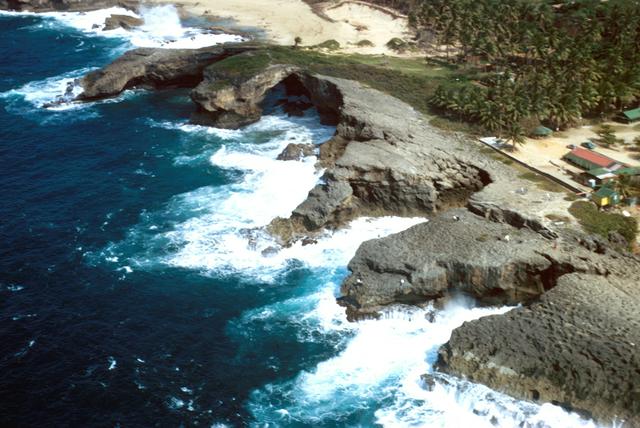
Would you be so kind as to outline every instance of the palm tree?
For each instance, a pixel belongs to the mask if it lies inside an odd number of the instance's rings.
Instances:
[[[513,150],[516,150],[518,145],[524,145],[525,141],[524,131],[519,123],[515,122],[511,122],[505,129],[505,137],[507,142],[511,142]]]
[[[631,176],[624,174],[620,174],[617,178],[615,185],[616,192],[620,195],[622,199],[628,198],[630,196],[631,188]]]

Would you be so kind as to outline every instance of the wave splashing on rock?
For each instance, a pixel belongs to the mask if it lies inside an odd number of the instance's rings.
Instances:
[[[43,23],[35,24],[39,27],[44,26],[51,27],[61,24],[67,27],[71,27],[89,36],[106,37],[125,39],[129,45],[118,48],[119,52],[132,47],[149,47],[173,49],[195,49],[230,42],[239,42],[243,40],[242,36],[226,34],[217,34],[205,28],[185,27],[180,19],[178,11],[172,4],[152,7],[142,7],[139,14],[123,8],[115,7],[85,12],[49,12],[38,14],[48,19]],[[145,22],[139,27],[128,29],[118,28],[105,31],[105,22],[111,15],[132,17],[141,19]],[[33,12],[4,12],[13,15],[33,15]]]
[[[512,308],[473,308],[473,302],[460,299],[452,301],[442,310],[401,307],[396,311],[387,311],[382,319],[349,323],[340,311],[334,312],[331,320],[327,320],[327,310],[323,300],[318,298],[313,308],[303,308],[308,311],[298,327],[313,330],[314,335],[333,336],[337,328],[348,340],[337,341],[336,347],[341,350],[338,355],[301,372],[294,379],[267,385],[253,392],[249,407],[255,419],[263,423],[323,426],[337,420],[349,425],[369,426],[375,423],[387,427],[421,426],[428,427],[470,426],[477,427],[552,426],[596,428],[594,424],[553,405],[539,405],[514,399],[485,387],[449,376],[436,373],[433,368],[440,345],[447,341],[452,331],[464,323],[485,316],[504,313]],[[244,331],[250,330],[252,322],[266,323],[265,318],[277,323],[291,307],[272,307],[258,311],[244,318]],[[367,409],[378,408],[370,419],[363,419]],[[421,379],[432,378],[433,382],[429,388]],[[302,319],[301,315],[288,313],[287,318]]]

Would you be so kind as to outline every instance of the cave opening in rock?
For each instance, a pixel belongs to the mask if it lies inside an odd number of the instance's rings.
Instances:
[[[298,76],[292,74],[287,77],[268,91],[264,99],[260,104],[260,106],[264,113],[268,114],[281,108],[288,116],[301,117],[307,112],[315,106],[311,101],[311,94],[303,84]]]

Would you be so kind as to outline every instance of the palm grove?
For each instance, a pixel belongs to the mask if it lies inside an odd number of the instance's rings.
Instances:
[[[556,129],[570,126],[583,117],[604,117],[626,106],[637,104],[640,99],[640,0],[586,0],[566,1],[522,0],[420,0],[411,6],[410,23],[421,32],[423,41],[432,46],[446,46],[446,61],[460,65],[465,71],[458,79],[439,86],[431,100],[432,106],[448,116],[480,125],[484,129],[503,135],[516,143],[540,121]]]

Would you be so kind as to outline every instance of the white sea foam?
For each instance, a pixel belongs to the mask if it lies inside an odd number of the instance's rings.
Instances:
[[[292,380],[265,386],[253,393],[249,407],[260,427],[267,423],[280,424],[291,420],[303,425],[317,425],[334,420],[341,420],[360,413],[365,409],[379,407],[375,414],[375,422],[386,427],[513,427],[525,422],[532,426],[573,427],[596,427],[593,423],[550,404],[539,406],[533,403],[517,400],[484,387],[441,374],[433,390],[429,391],[420,384],[420,374],[432,373],[439,346],[448,340],[453,329],[465,322],[484,316],[506,312],[511,308],[471,308],[467,302],[458,302],[437,313],[433,322],[429,321],[431,309],[406,309],[389,313],[383,319],[351,323],[346,322],[343,311],[327,311],[325,303],[320,300],[313,311],[318,322],[314,328],[328,327],[325,333],[339,329],[353,337],[335,357],[317,364],[312,370],[302,372]],[[269,317],[282,316],[275,312],[263,311]],[[291,320],[303,314],[289,314]]]
[[[151,7],[142,7],[139,15],[129,10],[116,7],[86,12],[52,12],[40,14],[51,20],[37,25],[52,27],[56,22],[76,29],[90,36],[118,38],[125,40],[134,47],[155,47],[173,49],[196,49],[221,43],[242,41],[242,37],[236,35],[222,34],[215,34],[203,28],[184,27],[181,22],[176,7],[172,5],[164,5]],[[144,24],[129,31],[121,28],[104,31],[104,21],[113,14],[130,16],[144,19]]]
[[[108,359],[109,364],[108,369],[110,371],[116,369],[117,365],[117,362],[115,358],[111,356],[109,356]]]
[[[120,29],[103,31],[105,19],[113,14],[118,14],[139,17],[134,12],[118,7],[86,12],[50,12],[37,15],[48,18],[33,25],[36,29],[48,28],[54,31],[59,24],[79,30],[86,36],[107,37],[121,39],[124,43],[114,50],[114,56],[131,47],[156,47],[180,49],[194,49],[217,44],[242,40],[240,36],[224,34],[214,34],[204,29],[198,28],[183,27],[176,8],[172,4],[141,9],[141,18],[145,20],[142,26],[131,31]],[[52,77],[27,83],[21,87],[1,93],[0,97],[8,99],[8,111],[17,114],[31,114],[34,108],[47,107],[48,111],[58,112],[85,109],[96,103],[79,103],[71,101],[83,91],[79,84],[72,85],[68,90],[68,85],[72,84],[92,69],[84,68]],[[97,112],[89,110],[80,115],[76,113],[70,118],[74,120],[97,116]],[[103,103],[118,102],[132,94],[132,91],[126,91],[122,96],[98,102]],[[4,15],[24,15],[35,16],[32,12],[5,12]],[[79,50],[84,45],[84,41],[80,40],[77,47]]]
[[[433,323],[429,319],[430,309],[413,308],[390,312],[381,320],[349,323],[335,299],[336,286],[344,274],[344,267],[363,241],[403,230],[425,219],[388,218],[358,219],[342,230],[324,235],[314,244],[303,246],[299,244],[265,256],[261,251],[273,244],[267,235],[256,232],[247,234],[243,231],[266,225],[276,216],[286,216],[306,197],[307,193],[320,179],[321,171],[315,170],[313,158],[300,162],[276,161],[275,156],[290,142],[323,142],[331,134],[331,129],[317,128],[312,133],[308,119],[288,119],[277,116],[266,116],[258,123],[241,131],[225,131],[182,124],[158,123],[153,125],[178,130],[216,144],[209,161],[219,168],[243,172],[238,183],[201,188],[174,198],[163,213],[146,213],[125,242],[109,249],[108,254],[116,253],[123,262],[129,248],[143,248],[134,262],[140,265],[168,265],[216,272],[230,272],[264,280],[274,279],[279,272],[286,272],[291,261],[298,260],[314,272],[303,285],[299,296],[250,310],[231,322],[229,332],[253,344],[258,335],[281,337],[294,330],[297,342],[315,342],[336,347],[337,354],[288,380],[266,385],[252,393],[249,405],[257,426],[297,424],[311,426],[333,421],[347,421],[366,410],[370,422],[392,427],[421,426],[463,427],[516,426],[523,422],[566,427],[594,427],[591,423],[552,405],[540,406],[508,397],[484,387],[443,375],[430,392],[420,386],[420,374],[432,372],[438,348],[448,340],[453,329],[465,322],[484,316],[506,312],[510,308],[473,308],[463,301],[437,313]],[[275,360],[270,367],[277,371],[280,364]]]
[[[6,109],[11,113],[30,117],[36,111],[44,109],[52,114],[47,120],[55,120],[59,115],[67,121],[71,120],[75,121],[99,116],[98,112],[91,107],[101,104],[116,103],[134,96],[140,91],[136,90],[126,90],[117,97],[87,103],[71,101],[81,93],[82,89],[77,83],[80,78],[91,70],[91,68],[82,68],[56,76],[30,82],[20,87],[0,93],[0,98],[6,99]],[[72,114],[63,114],[66,112],[72,112]]]
[[[278,116],[264,116],[258,123],[242,130],[231,131],[185,124],[155,123],[155,125],[178,130],[199,136],[211,135],[224,141],[223,145],[211,155],[210,162],[220,168],[244,172],[242,182],[227,186],[202,188],[177,197],[170,206],[170,210],[193,213],[188,219],[175,225],[173,230],[163,233],[160,238],[169,242],[168,246],[180,249],[162,261],[173,266],[220,272],[229,269],[233,272],[257,276],[264,280],[271,279],[294,259],[310,267],[344,266],[362,241],[402,230],[424,220],[420,218],[362,218],[354,221],[346,228],[336,232],[327,232],[316,244],[303,246],[301,242],[273,253],[269,249],[278,247],[271,237],[256,228],[263,227],[276,217],[286,217],[306,198],[309,191],[320,179],[322,171],[315,168],[316,159],[312,156],[300,162],[280,161],[275,159],[288,143],[322,143],[332,135],[333,127],[317,127],[317,116],[295,119]],[[179,157],[179,163],[188,162],[196,157]],[[268,256],[262,254],[266,250],[270,252]]]
[[[219,272],[225,271],[271,279],[294,259],[311,266],[344,265],[362,240],[376,237],[381,234],[402,230],[424,219],[360,219],[352,223],[350,228],[327,234],[314,245],[298,245],[263,256],[264,251],[276,246],[272,238],[259,229],[276,217],[288,217],[294,208],[302,202],[323,173],[315,167],[316,159],[312,156],[300,162],[278,161],[276,157],[288,143],[321,143],[328,139],[335,130],[330,127],[309,127],[318,117],[297,118],[293,119],[280,116],[264,116],[260,122],[243,130],[231,132],[189,125],[161,123],[154,125],[175,129],[195,135],[209,135],[213,133],[218,144],[209,161],[218,168],[242,172],[242,181],[229,185],[205,187],[175,197],[169,204],[165,213],[153,214],[132,230],[131,240],[144,240],[151,253],[160,247],[162,254],[151,254],[147,251],[133,262],[139,265],[158,263],[179,267]],[[171,217],[185,218],[179,221],[173,221],[170,230],[150,227],[167,221]],[[119,256],[110,252],[107,257]]]
[[[62,75],[31,82],[15,89],[0,93],[0,97],[7,99],[11,112],[20,112],[22,108],[31,111],[34,106],[40,108],[48,104],[54,102],[64,95],[67,89],[67,85],[78,79],[91,70],[90,68],[85,68],[61,74]],[[73,88],[73,97],[79,95],[80,87]],[[61,106],[54,107],[58,109],[73,108],[73,105]],[[22,103],[12,102],[17,100],[27,102],[26,108]]]

